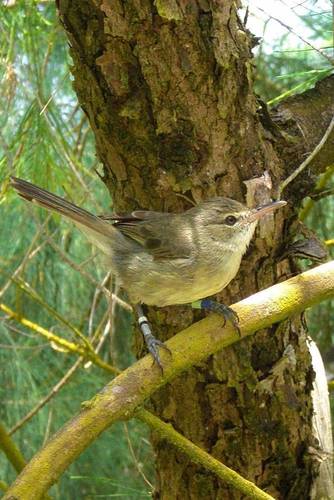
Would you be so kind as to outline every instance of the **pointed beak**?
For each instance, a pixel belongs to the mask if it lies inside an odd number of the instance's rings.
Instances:
[[[287,202],[283,201],[275,201],[277,202],[272,202],[265,205],[259,206],[254,209],[252,209],[248,217],[247,218],[247,222],[252,222],[257,221],[266,215],[271,213],[287,204]]]

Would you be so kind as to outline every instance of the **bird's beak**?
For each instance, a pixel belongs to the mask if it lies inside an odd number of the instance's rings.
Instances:
[[[275,201],[277,202],[272,202],[265,205],[263,205],[259,206],[254,209],[252,209],[248,217],[247,218],[247,222],[252,222],[257,221],[266,215],[273,212],[278,209],[286,205],[288,203],[284,201]]]

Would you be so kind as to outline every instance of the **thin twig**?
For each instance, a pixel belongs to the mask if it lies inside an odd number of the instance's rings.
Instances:
[[[91,341],[92,345],[96,345],[100,336],[100,334],[102,335],[104,334],[100,332],[103,332],[104,328],[103,326],[108,319],[108,311],[106,308],[105,311],[95,331],[92,335],[91,337]],[[95,351],[96,353],[96,349],[95,347]]]
[[[76,344],[56,335],[48,330],[20,315],[1,302],[0,304],[0,308],[8,317],[13,319],[45,338],[52,344],[59,346],[61,349],[81,356],[88,360],[94,360],[95,364],[105,369],[114,374],[118,374],[119,370],[110,365],[97,356],[94,351],[88,350],[83,346]]]
[[[42,103],[39,99],[39,105],[43,107],[42,108],[39,113],[40,116],[44,113],[56,94],[57,94],[60,89],[61,91],[61,87],[67,78],[69,78],[70,73],[68,71],[58,83],[56,87],[52,92],[44,105],[42,105]]]
[[[105,293],[108,297],[112,297],[116,301],[118,305],[131,312],[133,310],[131,305],[121,299],[110,292],[107,288],[103,286],[88,273],[84,270],[80,268],[80,266],[70,259],[64,251],[56,244],[52,238],[46,237],[47,241],[61,256],[63,260],[67,263],[74,269],[77,271],[84,277],[92,283],[99,289]]]
[[[108,320],[103,331],[98,343],[94,351],[97,355],[101,349],[106,338],[107,338],[110,327],[110,321],[108,318]],[[89,361],[85,363],[84,368],[86,369],[90,367],[92,363],[92,361]]]
[[[18,334],[29,339],[33,339],[35,336],[35,335],[24,331],[11,324],[6,317],[2,317],[1,320],[6,328],[13,332]],[[30,347],[31,349],[31,345],[26,347]],[[47,345],[49,345],[49,343],[45,344]],[[42,347],[44,344],[41,344]]]
[[[110,326],[106,325],[105,326],[102,330],[102,327],[106,320],[108,321],[109,312],[107,308],[91,339],[91,343],[94,345],[97,340],[99,341],[94,349],[94,353],[98,354],[104,342],[105,332],[107,328],[107,332]],[[84,364],[84,368],[87,369],[92,365],[92,361],[88,361]],[[100,337],[100,333],[101,329],[102,331],[101,336]],[[103,339],[102,341],[100,340]]]
[[[321,55],[323,57],[333,66],[334,62],[333,58],[332,58],[326,54],[321,50],[313,46],[310,42],[306,40],[301,36],[297,33],[288,25],[279,19],[273,16],[261,8],[257,6],[256,5],[256,9],[260,11],[270,18],[270,19],[274,20],[284,27],[285,28],[291,33],[298,37],[302,42],[306,44]]]
[[[115,301],[111,299],[110,302],[109,312],[110,324],[109,332],[110,346],[110,358],[114,363],[115,361],[113,356],[115,331],[116,313],[116,301]],[[114,283],[114,290],[113,290],[115,295],[118,296],[119,290],[119,284],[117,278],[115,278]]]
[[[85,335],[73,325],[56,310],[41,298],[37,292],[32,288],[30,284],[22,280],[13,280],[15,284],[35,301],[45,309],[61,323],[68,328],[80,339],[87,349],[93,351],[93,348]]]
[[[83,357],[79,357],[72,366],[66,373],[44,398],[43,398],[21,419],[9,430],[9,435],[13,434],[36,415],[39,411],[42,408],[53,398],[68,381],[73,375],[76,371],[82,362]]]
[[[90,199],[97,205],[96,200],[93,199],[92,194],[82,176],[67,150],[64,145],[59,138],[57,134],[53,134],[53,138],[58,147],[62,152],[68,164],[74,175],[77,179]],[[43,103],[39,95],[37,95],[37,100],[41,110],[40,114],[44,117],[51,131],[54,132],[54,127],[48,115],[46,104]]]
[[[108,272],[105,276],[101,282],[99,287],[96,287],[93,298],[89,317],[88,324],[88,336],[91,337],[93,328],[94,317],[97,304],[98,300],[98,298],[102,290],[102,288],[104,288],[110,277],[110,272]]]
[[[334,127],[334,114],[329,125],[321,140],[312,152],[300,166],[288,177],[280,184],[278,194],[278,201],[282,193],[285,188],[304,170],[315,157],[323,147],[325,144]]]
[[[43,442],[43,446],[44,446],[48,439],[50,434],[50,430],[52,419],[53,414],[52,407],[49,410],[48,415],[46,427]]]
[[[327,184],[327,183],[332,177],[334,173],[334,164],[330,164],[327,168],[325,172],[321,175],[318,181],[316,186],[316,190],[322,190]],[[299,219],[303,222],[313,207],[314,205],[314,200],[310,198],[305,202],[305,203],[299,214]]]
[[[40,351],[42,348],[49,347],[49,343],[38,344],[34,346],[18,345],[6,344],[0,343],[0,349],[14,350],[17,351],[22,350],[36,351]]]
[[[23,271],[28,261],[32,259],[37,253],[34,247],[37,241],[40,237],[51,216],[48,215],[36,232],[24,256],[19,265],[14,272],[12,272],[10,277],[6,283],[0,291],[0,299],[7,290],[11,284],[12,280],[18,277]],[[39,244],[38,251],[43,247]]]
[[[130,437],[128,428],[128,424],[124,422],[123,425],[124,431],[126,436],[129,449],[130,453],[132,457],[136,468],[138,472],[143,479],[145,483],[149,486],[152,491],[154,490],[154,487],[150,481],[148,480],[139,464],[138,460],[134,451]]]

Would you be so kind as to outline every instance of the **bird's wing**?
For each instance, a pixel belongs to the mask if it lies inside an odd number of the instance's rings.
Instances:
[[[125,235],[138,243],[156,260],[169,259],[169,260],[180,259],[186,259],[192,256],[193,245],[191,239],[190,234],[183,229],[182,216],[166,213],[138,210],[129,214],[101,216],[102,219],[112,221],[114,226],[118,229]]]

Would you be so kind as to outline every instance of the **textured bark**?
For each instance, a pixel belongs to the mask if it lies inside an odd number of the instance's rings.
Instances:
[[[183,196],[196,201],[219,194],[243,201],[247,192],[244,181],[269,171],[274,192],[280,180],[297,167],[323,134],[333,111],[333,79],[302,97],[287,101],[270,117],[265,108],[261,108],[252,90],[252,59],[250,49],[251,39],[238,18],[235,1],[181,0],[109,0],[99,1],[61,0],[59,4],[59,12],[70,42],[73,61],[74,88],[95,132],[97,151],[104,166],[105,178],[117,210],[124,211],[138,207],[179,211],[190,206]],[[242,341],[238,346],[229,348],[181,376],[160,391],[151,401],[151,405],[164,420],[172,422],[176,429],[277,498],[308,498],[317,464],[307,452],[310,447],[317,447],[312,435],[312,405],[310,396],[313,375],[303,326],[299,317]],[[277,265],[276,258],[289,234],[289,226],[300,201],[313,187],[314,179],[307,170],[288,190],[290,209],[276,216],[274,229],[261,232],[244,260],[237,278],[219,298],[228,304],[275,282],[290,272],[289,262]],[[214,477],[194,465],[172,447],[152,437],[157,455],[158,484],[156,498],[170,499],[177,498],[241,498],[238,493],[230,491]],[[188,307],[150,309],[150,317],[162,339],[193,322],[193,314]],[[329,146],[315,162],[316,174],[325,169]],[[288,350],[293,356],[282,356]]]

